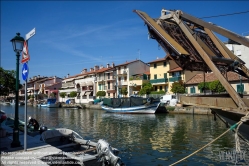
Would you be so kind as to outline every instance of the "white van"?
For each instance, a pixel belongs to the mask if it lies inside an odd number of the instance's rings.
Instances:
[[[176,95],[172,94],[166,94],[168,95],[164,95],[160,97],[160,101],[161,103],[165,103],[170,106],[175,106],[176,105],[178,100],[177,99]]]

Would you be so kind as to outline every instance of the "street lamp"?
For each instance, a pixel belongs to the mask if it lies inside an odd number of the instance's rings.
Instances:
[[[11,143],[11,147],[18,147],[20,146],[19,135],[19,130],[18,126],[19,120],[19,114],[18,110],[19,100],[19,67],[20,53],[21,53],[23,49],[24,37],[23,39],[20,35],[20,33],[15,33],[18,35],[11,39],[11,40],[13,47],[13,49],[16,53],[16,92],[15,97],[16,95],[15,104],[15,117],[14,121],[13,138],[13,142]]]

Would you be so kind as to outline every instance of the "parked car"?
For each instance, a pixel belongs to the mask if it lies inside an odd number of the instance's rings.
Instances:
[[[166,94],[168,95],[164,95],[160,97],[160,102],[163,103],[164,103],[170,106],[175,106],[176,105],[178,100],[177,99],[176,95],[172,94]]]

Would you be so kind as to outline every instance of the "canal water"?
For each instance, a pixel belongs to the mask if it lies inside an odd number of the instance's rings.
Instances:
[[[225,125],[219,118],[215,122],[212,115],[169,114],[147,115],[149,114],[136,115],[126,114],[117,114],[107,113],[102,110],[90,110],[55,108],[48,108],[28,107],[28,115],[38,120],[39,124],[43,123],[49,128],[58,128],[63,127],[71,129],[77,132],[86,139],[97,141],[102,138],[109,142],[111,146],[118,148],[120,151],[120,156],[123,162],[128,166],[139,166],[143,165],[158,166],[164,166],[169,165],[187,156],[205,145],[227,130]],[[242,153],[234,155],[235,149],[234,133],[231,131],[203,150],[177,165],[226,165],[249,165],[249,147],[241,140]],[[6,112],[7,116],[14,117],[14,106],[5,106],[1,105],[0,109]],[[19,106],[19,119],[24,121],[24,106]]]

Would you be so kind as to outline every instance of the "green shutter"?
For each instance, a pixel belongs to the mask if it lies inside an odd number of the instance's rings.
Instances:
[[[164,73],[164,78],[167,78],[167,73]]]
[[[154,79],[157,79],[157,74],[155,74],[154,77]]]

